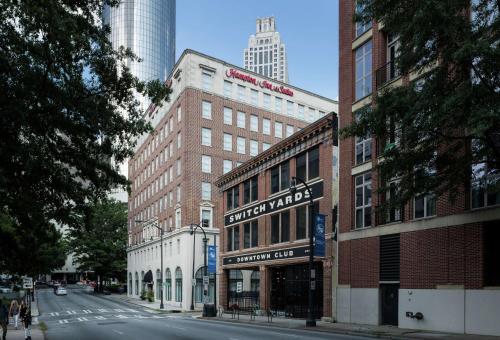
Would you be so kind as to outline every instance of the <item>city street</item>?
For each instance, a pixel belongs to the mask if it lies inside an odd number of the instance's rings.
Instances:
[[[214,320],[198,320],[189,315],[169,314],[156,313],[138,306],[121,302],[113,301],[87,293],[81,288],[68,289],[68,296],[54,296],[52,289],[40,289],[38,293],[40,316],[38,320],[47,326],[46,340],[113,339],[226,339],[230,340],[257,339],[323,339],[352,340],[365,338],[309,331],[235,324]]]

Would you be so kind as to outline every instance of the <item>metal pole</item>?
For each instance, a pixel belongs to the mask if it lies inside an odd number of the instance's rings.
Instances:
[[[164,290],[163,283],[163,269],[164,271],[163,264],[163,237],[164,231],[162,227],[161,230],[160,238],[161,244],[160,243],[161,252],[161,267],[160,272],[161,270],[160,279],[160,294],[161,298],[160,309],[164,309],[164,303],[163,288]]]
[[[195,280],[195,238],[195,234],[193,234],[193,251],[192,270],[192,280]],[[192,297],[191,301],[190,310],[193,311],[194,309],[194,297],[195,299],[194,292],[195,287],[191,282],[192,290]]]
[[[310,194],[310,199],[311,201],[309,205],[310,209],[310,216],[309,239],[309,279],[308,302],[308,311],[307,316],[306,327],[316,327],[316,321],[313,315],[313,308],[314,304],[313,303],[315,284],[315,274],[313,278],[314,264],[314,257],[313,259],[314,253],[313,235],[314,221],[314,203]]]
[[[207,244],[208,238],[207,240],[206,235],[203,240],[204,244],[204,276],[206,276],[208,275],[207,268]],[[204,304],[205,304],[207,297],[208,288],[206,290],[204,286]]]
[[[215,272],[214,275],[214,305],[217,309],[217,283],[216,285],[217,277],[217,272]],[[217,255],[216,242],[216,234],[214,234],[214,245]]]

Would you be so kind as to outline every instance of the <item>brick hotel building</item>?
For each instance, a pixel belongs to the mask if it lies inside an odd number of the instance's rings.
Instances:
[[[487,193],[484,188],[476,187],[463,192],[455,203],[451,204],[445,196],[437,197],[432,194],[419,195],[403,207],[379,214],[376,207],[391,196],[391,190],[382,195],[377,194],[380,178],[375,169],[385,142],[371,136],[367,138],[349,138],[340,142],[340,152],[339,287],[337,291],[337,321],[342,322],[397,325],[403,328],[423,329],[461,333],[500,335],[500,281],[498,241],[500,237],[500,193]],[[371,104],[377,91],[386,86],[407,86],[419,81],[416,74],[399,76],[393,61],[398,49],[398,40],[375,21],[365,25],[353,23],[355,0],[340,1],[340,100],[339,104],[340,128],[347,126],[358,109]],[[422,313],[423,319],[415,318],[416,313]]]
[[[224,220],[219,226],[220,230],[220,303],[225,309],[236,304],[241,309],[258,307],[261,311],[271,310],[278,315],[305,318],[307,313],[309,278],[308,269],[310,209],[308,192],[302,184],[298,184],[296,192],[290,191],[291,177],[300,177],[310,186],[315,206],[315,213],[325,214],[325,257],[315,257],[314,267],[315,271],[314,314],[316,318],[332,316],[332,272],[335,253],[332,238],[332,207],[336,204],[332,190],[336,178],[337,142],[336,137],[337,115],[328,115],[313,123],[221,177],[215,184],[222,193],[219,204]]]
[[[282,140],[329,113],[337,110],[337,103],[329,99],[235,66],[218,59],[187,49],[175,65],[168,82],[173,91],[169,102],[165,102],[161,107],[151,107],[146,116],[154,128],[154,133],[140,136],[134,155],[129,162],[129,178],[132,183],[132,190],[129,199],[129,241],[127,266],[128,270],[129,296],[138,297],[144,289],[152,289],[158,301],[162,288],[167,309],[189,310],[193,298],[196,309],[201,306],[203,290],[203,262],[202,233],[196,233],[196,244],[193,249],[193,237],[189,233],[191,223],[203,224],[210,244],[219,244],[219,228],[224,222],[213,182],[219,177]],[[142,221],[152,221],[165,231],[163,239],[163,268],[160,268],[160,231],[153,225]],[[214,280],[210,280],[209,290],[210,301],[214,295]],[[160,281],[162,270],[164,282]]]

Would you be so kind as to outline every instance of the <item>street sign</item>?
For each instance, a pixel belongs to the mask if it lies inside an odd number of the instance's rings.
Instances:
[[[23,288],[28,289],[32,289],[33,287],[33,281],[31,277],[27,277],[23,278]]]
[[[209,285],[209,276],[203,276],[203,284],[207,286]]]
[[[241,293],[242,291],[243,286],[243,282],[239,281],[241,282],[237,282],[237,287],[236,291],[237,293]]]

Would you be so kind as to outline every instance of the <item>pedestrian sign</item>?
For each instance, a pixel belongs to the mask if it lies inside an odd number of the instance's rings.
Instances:
[[[242,292],[243,284],[241,281],[239,282],[237,282],[237,287],[236,291],[237,293],[241,293]]]
[[[32,289],[33,287],[33,281],[31,277],[27,277],[23,278],[23,288],[26,289]]]

